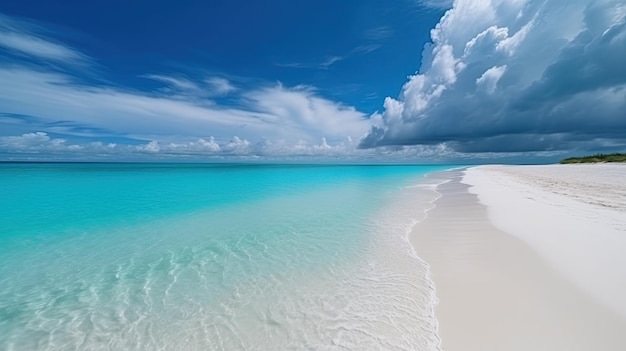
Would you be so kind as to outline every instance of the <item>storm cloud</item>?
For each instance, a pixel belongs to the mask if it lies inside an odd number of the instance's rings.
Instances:
[[[444,144],[460,152],[525,152],[555,150],[592,149],[626,146],[626,18],[626,4],[619,0],[490,0],[457,0],[431,32],[432,42],[424,48],[421,68],[404,85],[398,98],[385,98],[381,126],[374,126],[360,141],[359,147],[366,148],[388,145],[431,145]]]

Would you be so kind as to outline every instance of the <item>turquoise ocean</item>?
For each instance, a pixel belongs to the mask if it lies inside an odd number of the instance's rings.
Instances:
[[[426,175],[451,166],[338,166],[202,164],[51,164],[0,163],[0,350],[273,350],[336,349],[439,350],[436,320],[432,310],[437,298],[427,265],[415,253],[407,239],[411,227],[424,218],[438,196],[434,180]]]

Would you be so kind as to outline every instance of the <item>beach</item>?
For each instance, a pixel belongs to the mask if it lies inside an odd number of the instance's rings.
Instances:
[[[626,166],[485,166],[465,168],[450,166],[363,166],[112,164],[12,164],[0,166],[0,177],[6,187],[0,202],[2,235],[0,239],[0,349],[5,350],[154,350],[378,349],[389,350],[621,350],[626,343],[626,310],[623,297],[626,293],[625,190],[620,180]]]
[[[429,176],[444,182],[436,188],[441,195],[426,219],[414,227],[410,238],[419,256],[429,263],[439,302],[435,309],[443,350],[622,350],[626,341],[626,254],[626,187],[623,182],[626,165],[552,165],[548,166],[483,166],[437,173]]]

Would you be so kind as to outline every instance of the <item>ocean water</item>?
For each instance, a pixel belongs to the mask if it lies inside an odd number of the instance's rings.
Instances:
[[[416,255],[406,238],[411,227],[425,216],[438,194],[425,174],[449,168],[445,166],[320,166],[137,164],[0,164],[0,350],[283,350],[324,349],[438,350],[437,322],[432,311],[437,299],[427,264]]]

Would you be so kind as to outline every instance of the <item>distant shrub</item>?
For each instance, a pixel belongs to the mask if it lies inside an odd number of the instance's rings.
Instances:
[[[604,154],[600,153],[594,155],[579,157],[571,157],[560,161],[561,164],[590,163],[611,162],[626,162],[626,153],[620,153]]]

